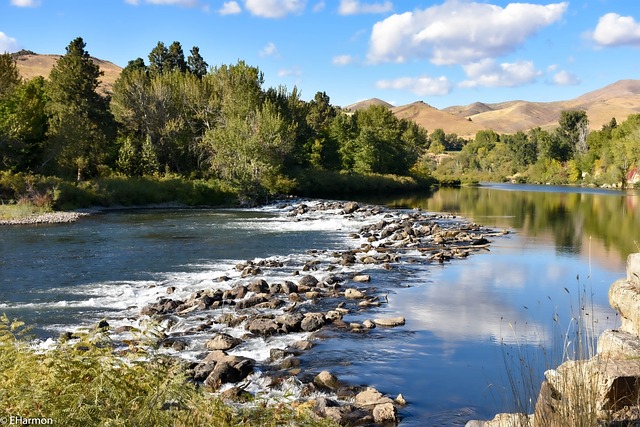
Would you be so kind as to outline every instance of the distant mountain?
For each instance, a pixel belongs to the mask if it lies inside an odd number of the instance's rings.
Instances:
[[[54,67],[56,62],[62,55],[52,54],[37,54],[30,51],[23,50],[12,54],[12,56],[16,61],[17,66],[21,74],[24,79],[30,79],[37,76],[41,76],[48,78],[50,71]],[[105,74],[100,78],[101,83],[98,89],[103,93],[111,93],[113,84],[120,74],[122,68],[108,61],[92,57],[91,59],[97,64]]]
[[[557,127],[561,111],[579,109],[587,112],[591,130],[598,130],[614,117],[621,123],[630,115],[640,113],[640,80],[622,80],[605,87],[566,101],[548,102],[531,102],[523,100],[516,100],[497,103],[487,103],[477,102],[464,106],[452,106],[440,110],[422,102],[416,102],[402,106],[388,107],[400,118],[413,120],[431,132],[438,127],[448,133],[453,133],[463,137],[473,137],[478,130],[490,129],[500,133],[513,133],[538,127],[549,129]],[[368,102],[373,103],[374,99],[353,105],[366,108]],[[375,103],[381,105],[388,104],[376,98]]]

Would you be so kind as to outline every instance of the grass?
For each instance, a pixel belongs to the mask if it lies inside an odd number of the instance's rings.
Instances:
[[[0,220],[12,220],[19,219],[51,212],[51,208],[38,206],[30,203],[14,203],[10,204],[4,204],[0,205]]]
[[[225,404],[217,397],[207,393],[187,380],[184,366],[175,359],[142,353],[138,350],[117,355],[105,331],[95,330],[82,334],[79,340],[61,342],[55,348],[45,351],[36,351],[30,342],[27,329],[21,322],[2,316],[0,320],[0,420],[11,417],[51,420],[53,424],[68,426],[169,426],[183,427],[208,426],[230,427],[234,426],[259,427],[292,426],[331,427],[336,425],[328,420],[317,419],[311,412],[308,404],[295,405],[287,404],[268,405],[260,402],[252,408],[238,409]]]
[[[544,347],[546,340],[542,338],[537,346],[520,342],[514,325],[509,325],[516,338],[515,344],[508,344],[503,340],[502,348],[512,412],[516,414],[535,414],[535,418],[531,417],[514,416],[510,424],[504,424],[511,427],[532,425],[586,427],[599,426],[602,420],[602,414],[597,407],[601,369],[606,365],[607,361],[597,356],[597,338],[598,320],[593,318],[594,306],[592,295],[584,286],[577,297],[572,297],[569,288],[564,289],[570,297],[570,310],[572,316],[566,325],[562,325],[557,311],[553,313],[554,331],[550,348]]]

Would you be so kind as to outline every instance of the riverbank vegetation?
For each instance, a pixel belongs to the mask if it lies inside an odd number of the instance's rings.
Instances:
[[[166,46],[161,42],[150,52],[148,64],[141,58],[130,61],[114,84],[112,93],[105,97],[97,92],[101,72],[88,53],[81,37],[70,43],[48,77],[23,81],[10,54],[0,55],[0,74],[3,88],[0,94],[0,167],[4,181],[19,180],[26,176],[51,198],[55,207],[83,206],[85,202],[135,204],[165,201],[165,193],[174,192],[189,203],[212,205],[228,201],[231,194],[239,203],[256,204],[278,194],[336,194],[424,188],[435,183],[431,176],[412,168],[427,151],[429,138],[427,132],[411,121],[398,119],[386,108],[377,106],[350,114],[331,104],[328,95],[319,91],[310,102],[304,101],[296,88],[290,91],[283,87],[265,89],[263,72],[241,60],[234,64],[209,67],[195,46],[186,59],[179,41]],[[0,199],[17,200],[25,195],[14,186],[1,185]]]
[[[21,79],[14,58],[9,54],[0,55],[0,167],[5,181],[27,176],[52,198],[54,209],[84,206],[89,202],[99,204],[140,204],[173,201],[209,205],[233,203],[256,204],[280,194],[331,196],[423,189],[437,184],[454,185],[483,181],[610,186],[625,186],[636,179],[639,160],[640,115],[632,115],[619,125],[614,118],[599,131],[589,132],[586,112],[578,110],[562,112],[557,129],[537,129],[504,136],[489,130],[480,131],[469,141],[439,129],[429,131],[408,120],[396,118],[389,109],[378,104],[351,113],[331,104],[328,94],[318,91],[310,101],[304,101],[296,88],[264,88],[264,76],[260,69],[242,61],[210,67],[194,46],[186,58],[180,43],[157,43],[148,56],[148,62],[140,58],[128,62],[107,96],[97,93],[101,71],[92,60],[81,37],[71,42],[47,78]],[[0,200],[15,202],[30,195],[0,184]]]
[[[45,352],[35,349],[29,339],[28,331],[21,322],[2,316],[0,320],[0,384],[0,399],[3,420],[37,420],[36,424],[58,424],[68,426],[136,426],[143,425],[166,426],[286,426],[331,427],[334,423],[313,416],[308,406],[287,404],[283,402],[268,405],[261,403],[239,409],[223,404],[222,400],[188,382],[184,367],[175,359],[152,356],[137,347],[122,351],[117,355],[106,331],[98,328],[76,334],[72,340],[60,342],[56,347]]]
[[[587,114],[580,110],[562,111],[558,127],[553,130],[537,128],[510,135],[502,135],[490,130],[481,131],[458,152],[449,152],[436,157],[427,158],[423,168],[440,180],[455,178],[467,182],[489,181],[494,182],[513,182],[543,184],[604,186],[621,188],[635,185],[639,178],[640,150],[640,114],[630,116],[619,125],[614,117],[601,130],[589,132]]]

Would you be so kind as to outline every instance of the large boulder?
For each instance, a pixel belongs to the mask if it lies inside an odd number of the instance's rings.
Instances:
[[[306,332],[312,332],[317,330],[324,326],[325,322],[325,317],[323,313],[306,313],[302,321],[300,326],[302,330]]]
[[[247,322],[246,329],[252,333],[263,336],[268,336],[276,334],[278,331],[278,326],[275,320],[266,318],[257,318]]]
[[[235,347],[243,341],[228,334],[220,333],[205,343],[205,348],[208,350],[228,350]]]

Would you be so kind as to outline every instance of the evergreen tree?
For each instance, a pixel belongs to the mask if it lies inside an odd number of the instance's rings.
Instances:
[[[49,116],[49,140],[50,156],[45,162],[52,161],[57,165],[56,173],[67,174],[74,170],[78,181],[89,175],[95,174],[108,153],[108,144],[114,130],[112,117],[108,109],[108,99],[98,94],[96,90],[99,84],[99,78],[103,74],[85,49],[85,42],[79,37],[72,41],[66,49],[66,54],[59,59],[51,71],[47,88],[48,99],[47,112]]]
[[[4,97],[8,95],[18,86],[21,81],[21,77],[15,61],[10,53],[0,54],[0,100]]]
[[[169,47],[167,53],[166,62],[163,70],[167,72],[176,70],[184,74],[187,70],[187,65],[182,47],[178,41],[174,41]]]
[[[151,73],[155,75],[162,74],[165,70],[166,65],[168,61],[169,52],[167,48],[163,42],[159,41],[149,54],[148,58],[149,60],[149,69]]]
[[[208,65],[204,59],[201,55],[198,47],[194,46],[191,50],[188,58],[187,59],[187,67],[190,72],[200,78],[204,77],[207,73],[208,69]]]

